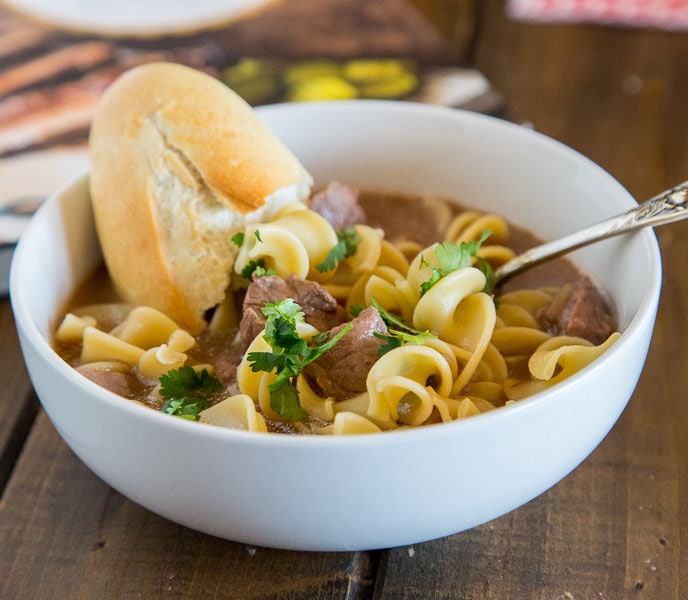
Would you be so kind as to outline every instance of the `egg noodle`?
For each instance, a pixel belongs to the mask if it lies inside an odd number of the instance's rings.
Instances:
[[[323,269],[342,236],[322,216],[299,203],[282,208],[269,222],[247,225],[242,233],[233,275],[235,283],[227,301],[217,308],[208,326],[213,335],[234,337],[242,318],[231,299],[250,283],[244,276],[256,268],[283,278],[293,274],[320,284],[352,315],[371,305],[393,319],[390,329],[396,326],[407,335],[398,336],[399,344],[380,355],[369,370],[364,391],[344,399],[323,395],[303,371],[292,375],[301,417],[290,427],[307,433],[340,435],[377,432],[461,419],[489,411],[548,389],[588,365],[612,345],[619,335],[616,331],[598,346],[580,337],[549,333],[538,316],[560,296],[562,288],[554,287],[515,291],[495,296],[490,289],[489,272],[515,255],[508,245],[509,226],[501,216],[464,210],[448,222],[444,241],[423,247],[414,242],[388,240],[381,229],[359,224],[349,228],[357,242],[355,251]],[[74,310],[66,315],[55,333],[56,342],[80,346],[79,366],[111,373],[133,374],[148,387],[147,396],[161,403],[161,377],[184,366],[213,376],[214,364],[193,362],[189,352],[198,341],[157,309],[141,306],[123,312],[123,318],[114,325],[98,317],[103,307]],[[256,370],[251,358],[274,350],[264,329],[252,341],[238,364],[235,389],[215,397],[211,405],[198,410],[198,421],[239,429],[266,433],[269,424],[286,420],[270,400],[279,372]],[[453,269],[446,269],[446,252],[472,246],[470,261]],[[322,332],[298,319],[296,332],[309,346]]]

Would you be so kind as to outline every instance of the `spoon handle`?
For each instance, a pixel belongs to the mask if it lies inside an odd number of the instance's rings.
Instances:
[[[531,267],[591,243],[649,226],[663,225],[688,217],[688,182],[685,182],[640,204],[631,210],[556,240],[532,248],[496,269],[494,275],[495,285]]]

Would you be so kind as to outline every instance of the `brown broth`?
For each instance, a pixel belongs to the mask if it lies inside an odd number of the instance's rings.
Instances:
[[[443,234],[452,217],[466,209],[444,199],[436,197],[368,191],[361,194],[360,203],[367,215],[368,225],[385,230],[385,237],[391,241],[408,240],[426,246],[443,239]],[[238,393],[236,382],[236,369],[242,357],[234,340],[234,336],[222,337],[205,332],[197,338],[197,345],[189,354],[189,364],[213,364],[216,375],[232,393]],[[582,275],[569,260],[562,258],[543,265],[515,278],[504,286],[504,291],[549,286],[561,286],[578,278]],[[121,302],[110,279],[105,266],[101,265],[93,274],[76,289],[64,312],[79,312],[80,307],[98,304]],[[153,386],[142,385],[133,372],[128,380],[129,392],[123,395],[140,401],[156,409],[161,407],[160,399],[150,393]],[[539,243],[539,239],[530,232],[510,224],[509,247],[518,253]],[[56,351],[72,366],[79,368],[80,344],[67,344],[55,342]],[[267,421],[269,431],[300,433],[302,426]]]
[[[360,202],[368,218],[369,225],[383,229],[387,240],[395,241],[400,239],[414,241],[426,246],[441,240],[450,219],[458,214],[467,210],[476,210],[437,196],[419,196],[401,193],[393,193],[378,191],[366,191],[361,194]],[[534,268],[514,278],[503,286],[503,291],[550,286],[559,286],[572,281],[581,276],[580,270],[567,258],[560,258]],[[509,237],[508,246],[518,254],[543,242],[540,238],[525,229],[509,223]]]

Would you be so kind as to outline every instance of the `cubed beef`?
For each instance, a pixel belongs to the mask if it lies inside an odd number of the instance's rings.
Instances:
[[[262,307],[267,303],[278,302],[290,297],[301,306],[304,313],[305,321],[321,331],[332,329],[346,320],[346,311],[326,289],[319,284],[291,274],[285,280],[275,275],[256,278],[248,287],[244,301],[242,319],[240,325],[240,341],[244,350],[263,328],[265,324],[265,319],[261,311]]]
[[[131,398],[136,396],[132,386],[132,376],[123,372],[95,368],[87,365],[77,367],[77,371],[98,385],[124,397]]]
[[[571,284],[564,286],[559,294],[555,297],[550,305],[542,309],[538,315],[539,319],[546,331],[554,335],[565,335],[581,337],[597,345],[606,340],[610,334],[616,330],[616,325],[612,310],[608,301],[588,277],[584,277]]]
[[[375,336],[376,332],[383,334],[387,333],[387,327],[375,308],[369,307],[362,311],[351,322],[352,330],[347,333],[329,350],[316,361],[307,366],[304,372],[316,389],[324,395],[333,397],[338,400],[343,400],[354,396],[366,390],[366,380],[370,369],[379,357],[378,351],[384,341]],[[335,335],[348,324],[342,324],[331,331],[330,337]]]
[[[331,182],[327,188],[315,194],[310,201],[310,208],[319,214],[336,229],[347,226],[366,223],[366,216],[358,201],[359,195],[358,190],[337,182]]]

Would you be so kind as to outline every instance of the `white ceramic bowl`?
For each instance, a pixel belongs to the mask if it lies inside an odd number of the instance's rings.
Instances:
[[[661,263],[656,239],[650,230],[604,242],[577,252],[574,259],[610,291],[624,334],[603,357],[556,388],[513,405],[458,422],[390,433],[334,438],[263,435],[221,429],[167,416],[125,400],[81,377],[50,348],[49,334],[73,288],[100,259],[84,178],[53,194],[34,218],[16,250],[11,277],[11,297],[25,359],[38,396],[58,431],[77,455],[103,480],[132,500],[173,521],[210,534],[255,545],[312,550],[346,550],[380,548],[410,544],[462,531],[507,513],[548,489],[583,461],[610,430],[629,400],[641,371],[651,337],[660,289]],[[632,207],[635,201],[611,176],[579,154],[526,128],[471,113],[411,104],[356,101],[325,104],[284,105],[262,109],[259,114],[299,157],[320,184],[335,179],[362,187],[446,194],[497,212],[549,239]]]

